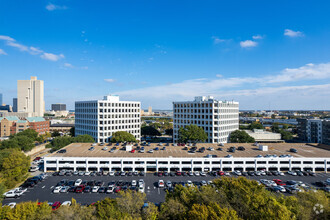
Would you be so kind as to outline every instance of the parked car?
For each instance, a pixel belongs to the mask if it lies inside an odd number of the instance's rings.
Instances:
[[[165,184],[164,186],[164,181],[163,180],[159,180],[158,183],[158,187],[160,188],[164,188]]]
[[[61,206],[61,202],[57,201],[53,203],[52,206],[52,210],[56,210]]]
[[[57,186],[53,189],[53,193],[60,193],[61,188],[63,187],[61,186]]]

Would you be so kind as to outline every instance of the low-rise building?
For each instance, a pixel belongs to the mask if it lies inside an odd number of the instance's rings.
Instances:
[[[315,143],[319,143],[323,144],[330,145],[330,119],[298,119],[298,122],[297,131],[299,139],[304,142]]]
[[[45,134],[43,133],[49,132],[50,123],[43,118],[41,117],[27,117],[26,119],[29,123],[29,128],[34,130],[40,134]]]
[[[279,142],[283,142],[285,141],[281,140],[281,134],[279,133],[275,133],[266,131],[262,129],[255,129],[251,130],[245,130],[250,136],[254,138],[256,142],[261,142],[259,143],[265,142],[263,143]]]

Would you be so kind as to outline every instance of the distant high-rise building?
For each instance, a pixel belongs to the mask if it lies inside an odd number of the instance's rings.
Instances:
[[[0,93],[0,105],[4,104],[3,103],[3,95],[4,94]]]
[[[41,80],[37,80],[37,77],[31,77],[31,79],[29,80],[18,80],[17,83],[17,112],[25,112],[32,113],[33,116],[42,117],[43,117],[45,109],[44,94],[44,82]]]
[[[151,115],[152,115],[153,111],[152,113],[152,107],[150,105],[148,108],[148,114]]]
[[[17,112],[17,98],[13,98],[13,109],[12,107],[13,111],[13,112]]]
[[[54,111],[66,111],[66,104],[52,104],[51,106],[51,110]]]
[[[195,101],[189,101],[173,102],[173,141],[178,143],[179,139],[179,128],[184,127],[188,125],[197,125],[198,127],[202,127],[208,136],[206,142],[211,143],[225,143],[229,142],[230,134],[232,132],[239,129],[239,103],[234,101],[219,101],[215,99],[211,96],[205,97],[204,95],[199,97],[195,97]]]

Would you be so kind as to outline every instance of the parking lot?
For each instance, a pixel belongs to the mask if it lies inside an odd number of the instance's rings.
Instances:
[[[80,179],[88,181],[92,180],[104,182],[104,186],[107,186],[109,182],[121,180],[125,182],[130,182],[133,180],[143,179],[145,183],[145,192],[147,196],[147,200],[154,203],[159,203],[165,201],[165,189],[158,188],[158,181],[160,180],[176,182],[187,182],[188,180],[201,182],[203,180],[208,181],[217,178],[226,178],[224,177],[215,177],[208,174],[205,176],[166,176],[158,177],[157,175],[149,173],[144,176],[52,176],[50,172],[48,176],[35,186],[30,188],[19,198],[10,198],[4,199],[3,204],[11,202],[36,201],[45,202],[43,201],[53,202],[58,201],[62,202],[70,200],[73,198],[77,200],[80,204],[90,204],[99,200],[101,200],[107,197],[115,198],[118,194],[114,193],[75,193],[71,192],[54,194],[53,190],[57,183],[64,179],[76,181],[74,180]],[[284,176],[246,176],[246,178],[258,180],[262,179],[266,179],[270,180],[275,179],[280,179],[284,182],[290,180],[301,181],[310,186],[313,186],[313,183],[317,181],[324,181],[328,178],[330,178],[330,174],[326,173],[317,173],[315,177],[311,176],[292,176],[287,174]],[[235,176],[233,173],[231,176]]]

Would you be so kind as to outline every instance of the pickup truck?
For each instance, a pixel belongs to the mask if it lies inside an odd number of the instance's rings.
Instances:
[[[5,197],[6,198],[18,198],[21,194],[17,192],[15,191],[17,190],[11,190],[3,194]]]

